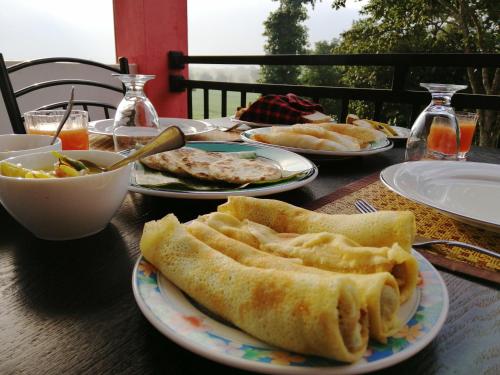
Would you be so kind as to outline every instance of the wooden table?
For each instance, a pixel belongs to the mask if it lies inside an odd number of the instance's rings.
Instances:
[[[55,374],[67,373],[116,374],[236,374],[245,372],[216,363],[196,355],[178,346],[158,332],[142,315],[134,300],[131,285],[132,268],[139,254],[138,243],[144,223],[173,211],[182,222],[213,210],[221,201],[194,201],[157,198],[131,193],[108,227],[99,234],[80,240],[61,242],[51,242],[36,239],[0,208],[0,373]],[[438,337],[422,352],[398,365],[380,372],[384,374],[500,374],[500,294],[496,286],[441,271],[450,292],[450,310],[448,318]],[[397,148],[382,154],[348,160],[320,163],[320,175],[314,182],[300,189],[271,197],[299,205],[305,205],[349,183],[403,160],[403,149]],[[500,150],[474,149],[471,160],[500,163]]]

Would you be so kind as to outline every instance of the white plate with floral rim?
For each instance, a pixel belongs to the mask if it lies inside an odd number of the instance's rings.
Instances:
[[[188,297],[173,284],[160,274],[158,270],[141,256],[135,264],[132,280],[134,295],[139,307],[147,319],[163,334],[179,345],[199,355],[223,364],[251,371],[274,374],[328,374],[333,375],[366,373],[388,367],[400,362],[414,355],[428,345],[441,329],[447,316],[449,302],[447,289],[443,280],[436,269],[421,255],[414,252],[419,263],[421,280],[412,298],[401,306],[399,317],[405,323],[399,332],[389,339],[386,345],[371,341],[364,357],[355,363],[347,364],[319,357],[288,352],[260,341],[215,317]]]
[[[159,118],[159,128],[162,130],[170,126],[178,126],[185,135],[193,135],[205,133],[216,129],[216,126],[204,121],[190,119],[174,118]],[[88,129],[89,133],[95,134],[113,136],[113,129],[114,119],[102,119],[104,120],[90,121]]]
[[[271,132],[272,128],[260,128],[241,132],[241,139],[245,142],[253,144],[258,144],[271,146],[280,148],[297,153],[307,155],[311,155],[323,157],[342,157],[365,156],[387,151],[393,147],[393,143],[386,138],[369,144],[366,148],[358,151],[328,151],[308,149],[283,146],[274,144],[270,144],[254,140],[252,137],[255,134],[263,134]]]

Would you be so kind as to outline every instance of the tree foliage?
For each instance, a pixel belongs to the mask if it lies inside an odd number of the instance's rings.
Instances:
[[[338,85],[341,79],[343,69],[338,66],[307,66],[303,67],[300,78],[300,82],[305,85],[318,86],[330,86],[333,84]],[[316,42],[314,48],[308,51],[308,53],[317,55],[332,54],[338,46],[339,40],[334,38],[331,42],[325,41]],[[325,113],[335,116],[341,111],[340,100],[325,98],[321,98],[320,103],[324,109]]]
[[[314,4],[314,0],[273,0],[281,2],[278,9],[270,13],[264,24],[265,28],[263,35],[267,38],[267,42],[264,47],[266,54],[305,54],[308,43],[308,35],[306,26],[302,24],[307,18],[307,10],[304,4],[309,3]],[[268,83],[280,83],[299,84],[300,67],[296,66],[263,66],[261,69],[261,81]]]
[[[432,1],[422,0],[370,0],[361,12],[364,17],[355,23],[351,29],[342,34],[341,42],[335,53],[431,52],[461,52],[465,53],[482,52],[500,53],[500,26],[497,0],[436,0]],[[432,80],[442,82],[464,83],[469,85],[471,92],[481,94],[496,95],[500,93],[500,68],[492,69],[416,68],[411,71],[409,81],[415,89],[416,83]],[[355,67],[347,69],[342,78],[342,83],[352,86],[361,85],[373,87],[382,87],[390,82],[390,72],[380,68]],[[480,110],[479,143],[485,146],[497,146],[500,139],[500,120],[498,111]],[[338,8],[345,5],[345,0],[334,0],[333,7]]]

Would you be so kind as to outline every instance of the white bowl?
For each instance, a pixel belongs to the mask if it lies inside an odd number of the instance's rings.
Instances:
[[[51,240],[67,240],[85,237],[96,233],[104,229],[120,206],[127,193],[131,169],[130,164],[114,171],[75,177],[43,179],[30,179],[0,176],[0,201],[8,212],[22,225],[39,238]],[[108,166],[125,157],[114,152],[91,150],[93,151],[64,151],[63,154],[73,158],[88,160],[103,166]],[[6,161],[13,163],[19,163],[24,167],[32,169],[48,168],[56,162],[56,158],[49,152],[45,152],[14,157]]]
[[[50,144],[53,136],[46,135],[24,134],[6,134],[4,135],[0,135],[0,160],[12,157],[31,153],[48,151],[53,150],[62,150],[61,141],[58,137],[52,146]]]

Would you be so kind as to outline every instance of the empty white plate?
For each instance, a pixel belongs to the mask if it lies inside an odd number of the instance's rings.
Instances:
[[[179,127],[185,135],[192,135],[204,133],[216,129],[216,127],[206,121],[188,119],[174,118],[160,118],[159,120],[160,130],[174,125]],[[89,133],[113,136],[113,129],[114,119],[106,119],[89,122]]]
[[[380,179],[388,188],[409,199],[432,207],[457,220],[491,230],[500,231],[500,165],[483,163],[452,161],[416,161],[393,165],[383,170],[380,175]]]

